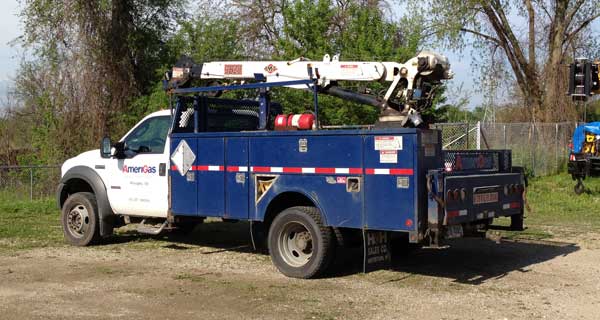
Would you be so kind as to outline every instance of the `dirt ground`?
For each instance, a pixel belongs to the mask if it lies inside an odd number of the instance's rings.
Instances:
[[[0,254],[0,319],[122,318],[133,319],[473,319],[600,319],[600,246],[600,235],[588,234],[583,238],[547,241],[464,239],[454,242],[451,248],[415,250],[395,258],[392,269],[361,274],[361,250],[341,251],[332,272],[324,279],[300,280],[283,277],[272,265],[268,255],[253,252],[247,244],[247,238],[241,226],[238,232],[227,234],[213,228],[207,232],[197,230],[192,238],[152,238],[129,235],[113,238],[110,244],[86,248],[64,246],[4,252]]]

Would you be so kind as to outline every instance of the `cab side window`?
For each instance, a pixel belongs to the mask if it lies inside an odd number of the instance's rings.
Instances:
[[[165,143],[170,124],[170,116],[160,116],[147,119],[132,131],[124,140],[127,150],[137,153],[163,153],[165,147]]]

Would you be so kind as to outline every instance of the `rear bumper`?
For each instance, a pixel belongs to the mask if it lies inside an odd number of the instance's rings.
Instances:
[[[572,178],[584,178],[587,176],[600,176],[600,157],[590,157],[586,158],[583,158],[575,160],[570,160],[568,163],[568,173],[574,177]]]
[[[436,235],[437,241],[446,237],[449,230],[454,226],[462,226],[463,229],[484,230],[489,226],[494,218],[514,216],[523,216],[525,185],[524,175],[520,172],[490,173],[456,175],[458,174],[447,175],[443,172],[435,171],[429,173],[431,189],[429,193],[428,214],[428,233]]]

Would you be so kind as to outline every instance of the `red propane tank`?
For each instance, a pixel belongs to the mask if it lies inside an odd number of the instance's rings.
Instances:
[[[278,115],[275,119],[275,130],[309,130],[313,129],[315,118],[314,114],[310,113],[305,113],[302,114]]]
[[[277,130],[285,130],[287,127],[287,115],[277,115],[275,119],[274,129]]]

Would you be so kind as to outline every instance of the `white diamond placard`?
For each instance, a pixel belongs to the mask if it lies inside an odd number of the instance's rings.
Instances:
[[[196,158],[194,153],[185,140],[182,140],[178,145],[174,151],[171,156],[171,160],[176,167],[179,173],[183,176],[191,169]]]

